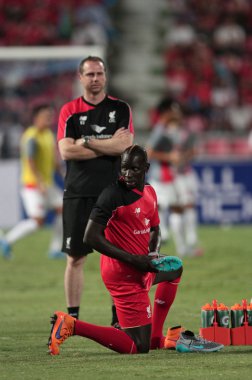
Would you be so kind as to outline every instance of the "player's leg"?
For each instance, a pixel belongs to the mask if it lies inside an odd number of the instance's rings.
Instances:
[[[183,200],[185,207],[183,215],[183,219],[186,243],[188,247],[188,254],[192,256],[199,256],[203,254],[203,249],[199,248],[198,235],[198,225],[196,205],[196,201],[198,186],[196,175],[193,171],[184,174],[184,187],[185,191],[184,196],[184,200]]]
[[[183,209],[178,205],[171,205],[170,208],[169,220],[170,228],[174,243],[177,255],[181,257],[185,256],[187,251],[184,234],[183,225]]]
[[[79,313],[84,283],[84,277],[83,268],[86,257],[85,256],[81,257],[74,257],[67,255],[66,265],[64,277],[64,282],[66,302],[68,311],[69,314],[77,319],[79,317]]]
[[[56,186],[54,185],[48,189],[47,202],[48,200],[48,209],[52,209],[55,213],[53,222],[52,227],[52,234],[51,241],[49,247],[49,258],[65,258],[65,254],[61,251],[62,247],[63,232],[62,213],[63,194],[61,190]]]
[[[99,326],[88,323],[81,321],[76,320],[75,325],[75,335],[82,336],[91,339],[104,346],[110,349],[119,353],[131,354],[140,353],[148,353],[150,348],[151,324],[140,326],[128,328],[124,328],[120,330],[110,327]]]
[[[125,333],[133,340],[137,348],[137,353],[148,353],[150,349],[151,341],[151,334],[152,326],[153,325],[149,324],[147,325],[130,328],[124,329]]]
[[[8,259],[11,255],[11,247],[15,242],[24,237],[37,230],[44,222],[45,212],[45,197],[38,189],[34,188],[22,188],[21,195],[22,199],[24,208],[27,215],[27,219],[23,219],[3,236],[1,238],[0,245],[3,251],[3,255]]]
[[[53,325],[49,339],[48,345],[50,353],[54,355],[59,354],[59,347],[68,336],[76,335],[91,339],[104,346],[119,353],[131,354],[138,353],[147,353],[150,347],[151,325],[151,318],[152,316],[150,300],[147,291],[140,287],[136,288],[131,284],[125,288],[122,288],[123,293],[118,294],[118,297],[114,297],[114,301],[118,312],[119,321],[122,328],[121,330],[111,327],[99,326],[78,320],[67,314],[62,312],[55,312],[52,321]],[[116,288],[116,284],[111,286],[112,292]],[[132,291],[132,287],[136,290],[136,294]],[[109,288],[111,283],[105,285]]]
[[[177,177],[169,186],[168,199],[169,197],[169,223],[171,234],[173,238],[174,243],[177,254],[182,257],[186,254],[186,246],[183,227],[183,208],[180,203],[179,196],[178,188],[177,184],[178,180]]]
[[[76,322],[76,326],[75,333],[93,340],[117,352],[124,353],[147,353],[150,348],[151,327],[152,315],[151,305],[148,292],[137,284],[130,284],[125,287],[121,286],[120,289],[121,290],[118,294],[118,282],[113,284],[113,282],[105,283],[112,296],[116,307],[118,318],[121,328],[121,330],[109,327],[96,326],[81,322]],[[133,288],[135,292],[131,292]]]
[[[90,339],[116,352],[124,354],[134,354],[139,352],[134,341],[130,336],[130,335],[123,331],[112,327],[99,326],[82,321],[80,321],[63,312],[56,311],[52,319],[52,324],[53,324],[49,338],[48,345],[50,355],[58,355],[60,350],[59,347],[65,340],[71,336],[76,335]]]
[[[113,269],[107,274],[108,263],[104,265],[101,265],[102,271],[102,277],[105,285],[113,298],[116,308],[119,322],[122,330],[128,334],[133,340],[137,348],[137,353],[147,353],[150,348],[151,327],[152,319],[152,310],[151,303],[148,292],[155,274],[150,274],[146,276],[143,276],[143,279],[136,282],[126,283],[120,283],[120,279],[118,277],[118,272],[113,274]]]
[[[64,278],[65,294],[68,311],[69,314],[77,318],[79,317],[79,312],[84,282],[83,266],[85,262],[85,257],[87,254],[92,252],[92,248],[83,243],[83,238],[85,229],[93,204],[93,202],[88,199],[63,199],[63,240],[62,251],[67,254],[66,268]]]
[[[156,274],[153,283],[153,285],[157,284],[157,287],[154,298],[154,305],[152,323],[151,349],[161,348],[164,348],[165,338],[163,334],[163,326],[169,311],[175,299],[183,269],[182,267],[176,271],[168,272],[160,272]]]
[[[160,223],[161,241],[163,244],[167,242],[169,239],[169,235],[168,218],[168,207],[164,208],[163,209],[161,205],[158,205],[159,215]]]

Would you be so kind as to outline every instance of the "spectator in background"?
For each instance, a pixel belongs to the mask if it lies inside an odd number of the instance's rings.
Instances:
[[[7,259],[11,257],[11,253],[12,245],[18,240],[35,231],[43,225],[48,211],[55,210],[55,217],[53,227],[53,234],[49,250],[49,257],[54,258],[66,257],[61,251],[62,233],[62,191],[54,183],[55,169],[61,173],[61,169],[56,152],[55,138],[51,129],[53,125],[54,117],[54,111],[51,105],[47,104],[42,104],[34,108],[33,113],[33,125],[25,130],[21,139],[21,181],[22,185],[21,192],[21,196],[26,214],[28,218],[21,221],[3,236],[1,237],[0,246],[3,256]]]
[[[191,161],[195,155],[194,146],[194,137],[184,128],[182,110],[179,104],[173,98],[164,98],[160,103],[158,107],[160,116],[159,123],[151,134],[147,144],[147,150],[151,163],[148,179],[155,189],[157,194],[159,209],[161,236],[163,241],[166,241],[168,237],[168,219],[169,221],[169,228],[174,240],[177,253],[180,256],[198,256],[202,254],[202,250],[198,247],[197,224],[197,215],[195,207],[197,188],[197,183],[195,175],[191,167]]]
[[[183,97],[188,87],[189,89],[192,82],[192,76],[190,71],[187,66],[185,61],[182,55],[176,54],[178,55],[174,54],[169,57],[167,64],[166,71],[166,87],[169,92],[175,97]]]
[[[153,128],[153,130],[147,142],[147,150],[151,165],[148,175],[148,179],[155,189],[158,197],[158,203],[160,223],[161,239],[162,243],[165,243],[169,239],[168,224],[168,211],[170,204],[171,196],[170,194],[175,175],[171,163],[178,163],[180,159],[180,154],[171,146],[170,142],[165,138],[164,133],[167,125],[171,119],[171,105],[173,100],[169,98],[166,98],[161,101],[157,107],[157,121]]]
[[[165,41],[167,45],[167,47],[178,46],[185,48],[186,47],[191,45],[196,39],[196,33],[194,29],[183,16],[178,16],[174,24],[172,24],[170,29],[167,33],[165,37]]]
[[[215,49],[220,53],[227,51],[231,51],[235,53],[240,53],[243,49],[246,38],[246,33],[243,27],[236,22],[235,16],[229,14],[225,14],[225,15],[221,21],[216,27],[213,36],[213,40]]]
[[[248,103],[245,103],[242,98],[239,97],[233,104],[225,108],[225,115],[231,131],[234,132],[239,135],[240,134],[245,134],[250,130],[252,129],[252,105]]]

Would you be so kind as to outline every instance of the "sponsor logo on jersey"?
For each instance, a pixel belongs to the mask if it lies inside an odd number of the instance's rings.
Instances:
[[[111,111],[109,114],[109,123],[113,123],[117,121],[115,119],[116,111]]]
[[[144,223],[147,227],[150,221],[149,219],[145,218],[144,219]]]
[[[134,214],[135,212],[136,216],[139,216],[141,211],[140,207],[138,208],[136,208]]]
[[[136,229],[133,231],[134,235],[139,235],[146,234],[150,232],[150,227],[147,228],[142,230],[136,230]]]
[[[100,133],[107,128],[105,127],[107,126],[101,126],[94,124],[92,125],[91,126],[92,130],[96,132],[96,133]]]
[[[80,125],[85,125],[87,118],[87,116],[81,116],[80,115],[79,120]]]

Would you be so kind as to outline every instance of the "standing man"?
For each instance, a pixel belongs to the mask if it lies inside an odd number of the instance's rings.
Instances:
[[[63,250],[67,255],[67,261],[65,273],[65,291],[68,313],[78,319],[84,279],[83,270],[86,255],[92,252],[92,247],[82,241],[91,210],[102,190],[109,184],[116,180],[120,166],[120,156],[123,151],[132,144],[134,131],[131,110],[128,104],[123,101],[107,95],[105,89],[107,77],[104,61],[98,57],[89,56],[81,61],[79,68],[79,78],[83,88],[83,96],[73,100],[62,107],[59,118],[58,133],[58,141],[59,149],[62,159],[66,161],[66,173],[63,204]],[[112,324],[117,321],[115,310],[112,306],[113,314]]]
[[[66,256],[61,252],[62,232],[62,190],[54,184],[54,178],[55,170],[61,174],[61,169],[58,157],[56,151],[56,146],[55,137],[51,129],[55,118],[55,112],[53,108],[50,104],[41,104],[33,108],[33,125],[27,128],[24,132],[21,139],[21,196],[26,214],[28,218],[22,220],[0,239],[0,247],[5,258],[10,258],[12,246],[15,242],[38,229],[44,224],[46,215],[49,210],[55,210],[55,216],[52,231],[52,238],[49,250],[49,258],[60,258]]]
[[[155,189],[157,193],[159,205],[160,224],[162,239],[166,240],[168,236],[168,227],[167,218],[169,221],[169,226],[171,234],[174,240],[176,251],[179,256],[201,256],[203,252],[198,245],[196,201],[197,187],[197,183],[195,174],[192,168],[191,162],[195,154],[195,137],[186,129],[183,119],[183,113],[181,107],[177,101],[171,98],[164,98],[159,106],[160,121],[152,133],[147,144],[148,154],[151,161],[151,167],[148,179]],[[166,217],[169,212],[169,218]]]
[[[162,99],[157,108],[158,116],[158,120],[153,129],[147,142],[147,150],[151,165],[148,175],[148,179],[152,185],[154,187],[158,197],[158,202],[160,222],[161,237],[162,243],[166,243],[170,236],[169,227],[169,213],[174,212],[182,212],[181,207],[177,203],[176,195],[174,187],[174,184],[176,173],[174,169],[181,161],[181,153],[173,144],[170,137],[166,135],[166,130],[170,124],[176,124],[181,118],[181,113],[173,99],[167,98]]]

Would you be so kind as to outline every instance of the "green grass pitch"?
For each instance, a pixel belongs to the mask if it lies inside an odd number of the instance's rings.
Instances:
[[[14,248],[14,258],[10,262],[0,258],[0,379],[17,380],[52,380],[57,379],[70,380],[108,379],[112,380],[137,379],[229,379],[250,379],[252,371],[252,346],[230,346],[217,353],[207,354],[200,353],[180,354],[174,351],[160,350],[152,351],[147,355],[120,355],[100,346],[96,343],[80,337],[69,338],[61,347],[61,354],[57,357],[48,356],[46,345],[50,329],[49,317],[57,309],[65,310],[65,303],[63,286],[64,260],[51,260],[46,257],[50,229],[45,229],[17,243]],[[181,324],[198,333],[200,325],[200,307],[215,298],[229,306],[246,298],[250,300],[252,296],[252,226],[227,228],[215,227],[201,227],[199,231],[201,243],[205,250],[203,257],[184,260],[184,272],[177,296],[168,316],[164,331],[170,326]],[[92,323],[106,325],[110,323],[111,313],[110,298],[101,280],[99,272],[99,255],[95,253],[90,255],[84,270],[85,276],[85,291],[82,298],[80,318]],[[169,243],[161,249],[166,254],[174,255],[173,243]]]

